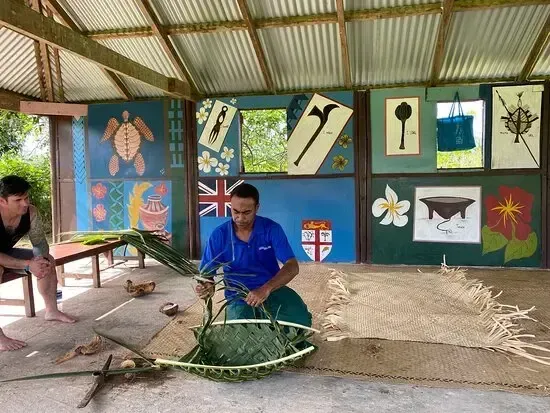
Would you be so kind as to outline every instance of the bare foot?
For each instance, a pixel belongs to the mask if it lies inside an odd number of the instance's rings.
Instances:
[[[50,321],[59,321],[67,323],[73,323],[77,321],[77,319],[66,314],[58,310],[53,310],[55,311],[46,311],[45,318],[45,320]]]
[[[0,351],[10,351],[19,349],[26,346],[25,342],[7,337],[5,335],[1,335],[0,338]]]

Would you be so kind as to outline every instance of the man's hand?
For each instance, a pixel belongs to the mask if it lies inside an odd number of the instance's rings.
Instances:
[[[200,299],[206,299],[214,294],[214,283],[212,282],[201,282],[195,287],[195,291],[197,295]]]
[[[51,266],[50,261],[43,257],[36,257],[31,260],[29,264],[29,271],[39,279],[41,279],[48,275],[51,270]]]
[[[257,307],[261,305],[269,296],[271,292],[271,288],[267,285],[263,285],[263,286],[249,292],[246,298],[245,297],[245,302],[249,305],[253,307]]]

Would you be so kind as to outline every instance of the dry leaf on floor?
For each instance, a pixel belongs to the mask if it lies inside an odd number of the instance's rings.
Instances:
[[[103,339],[99,336],[96,335],[88,344],[84,345],[80,345],[75,348],[64,355],[56,359],[56,364],[59,364],[75,357],[80,354],[85,355],[89,355],[94,354],[101,350],[103,342]]]

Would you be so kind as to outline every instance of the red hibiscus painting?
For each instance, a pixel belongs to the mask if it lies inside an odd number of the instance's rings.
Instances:
[[[483,255],[504,249],[504,263],[514,260],[531,257],[536,253],[538,246],[538,236],[531,226],[534,196],[521,188],[517,187],[509,187],[503,185],[499,187],[498,195],[488,195],[484,201],[488,223],[482,227],[482,241]]]
[[[490,194],[485,200],[485,205],[487,213],[487,225],[491,231],[502,233],[509,241],[514,237],[520,240],[526,240],[531,231],[531,211],[534,199],[533,195],[518,187],[511,188],[506,186],[500,186],[499,191],[499,197]]]
[[[107,192],[107,188],[101,183],[98,183],[92,187],[92,192],[95,198],[98,199],[103,199],[105,196]]]

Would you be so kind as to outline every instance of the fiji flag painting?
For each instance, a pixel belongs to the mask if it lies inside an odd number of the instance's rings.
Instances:
[[[204,179],[200,179],[198,184],[199,194],[199,213],[200,217],[206,216],[215,217],[227,217],[231,216],[230,194],[233,189],[244,182],[245,180],[217,178],[206,178]]]

